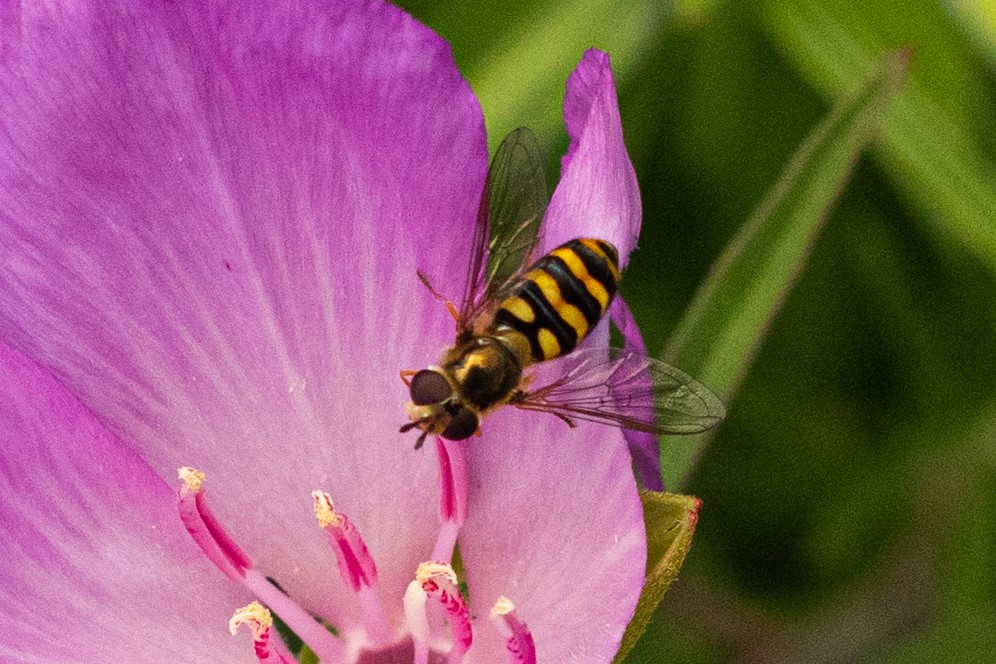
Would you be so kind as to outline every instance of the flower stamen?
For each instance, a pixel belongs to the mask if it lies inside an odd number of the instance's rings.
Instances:
[[[432,560],[451,561],[458,534],[466,518],[468,483],[467,479],[465,447],[463,441],[449,441],[437,436],[436,447],[439,470],[440,504],[439,513],[441,526],[432,554]]]
[[[327,540],[335,555],[340,576],[345,584],[359,595],[367,637],[375,644],[382,644],[391,641],[393,631],[381,600],[376,591],[377,571],[375,562],[358,530],[346,514],[336,512],[329,494],[317,490],[312,492],[314,510],[319,526],[326,532]]]
[[[429,646],[430,632],[426,610],[427,595],[417,580],[413,580],[409,584],[404,595],[403,602],[406,621],[408,631],[412,638],[414,649],[413,664],[427,664],[429,656]]]
[[[281,590],[258,570],[251,568],[246,573],[244,584],[252,593],[269,607],[294,633],[298,635],[323,662],[344,662],[347,648],[344,643],[331,633],[318,621],[295,601]]]
[[[444,611],[449,622],[453,641],[447,660],[452,663],[461,662],[472,644],[473,636],[468,607],[459,590],[456,573],[449,564],[431,561],[421,563],[416,573],[416,581],[427,598],[434,600]]]
[[[179,511],[181,520],[189,533],[207,557],[229,578],[236,581],[244,581],[246,570],[252,566],[251,560],[239,547],[215,517],[208,506],[203,488],[206,474],[189,467],[181,467],[178,472],[179,477],[183,484],[179,491]]]
[[[271,641],[273,622],[271,612],[259,603],[255,601],[246,606],[236,610],[229,622],[229,630],[233,636],[237,634],[240,625],[245,624],[249,626],[252,632],[255,653],[259,662],[263,664],[291,664],[296,661],[284,648],[279,639]]]
[[[363,587],[375,587],[377,580],[377,571],[375,563],[358,531],[349,519],[347,515],[335,512],[331,497],[327,493],[317,490],[312,492],[315,513],[320,527],[325,531],[329,543],[335,555],[342,581],[356,593]]]
[[[500,596],[490,613],[490,617],[506,641],[506,646],[509,664],[537,664],[535,646],[532,635],[526,624],[516,616],[514,604],[506,597]]]
[[[179,514],[187,530],[206,556],[229,578],[242,584],[270,608],[324,661],[335,662],[344,660],[346,650],[344,644],[329,632],[295,601],[280,590],[262,573],[254,567],[250,558],[244,553],[211,512],[206,501],[204,488],[205,474],[190,467],[181,467],[179,471],[179,477],[183,483],[179,491]]]

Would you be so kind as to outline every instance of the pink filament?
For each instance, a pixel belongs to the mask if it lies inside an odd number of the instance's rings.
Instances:
[[[466,469],[466,451],[463,441],[449,441],[437,436],[436,446],[439,469],[440,504],[439,511],[441,527],[431,556],[433,560],[450,561],[460,529],[466,519],[468,484]]]
[[[274,640],[272,647],[270,639],[272,633],[272,629],[268,628],[258,636],[254,636],[254,650],[257,658],[260,664],[292,664],[297,661],[288,653],[284,652],[279,640]]]
[[[265,605],[284,621],[308,646],[322,661],[332,663],[345,661],[346,645],[332,634],[319,622],[293,600],[282,592],[257,570],[249,569],[246,574],[244,585]]]
[[[229,578],[236,581],[243,580],[247,569],[253,564],[214,516],[207,504],[203,490],[191,490],[184,486],[179,490],[179,513],[184,526],[207,557]]]
[[[465,448],[463,441],[449,441],[437,436],[437,453],[439,464],[440,505],[440,518],[442,522],[451,521],[461,527],[466,517],[467,505],[467,492],[468,486],[466,468]]]
[[[325,530],[329,543],[335,554],[339,571],[344,583],[356,593],[363,587],[373,587],[377,580],[377,571],[375,562],[368,550],[359,532],[345,514],[339,514],[339,524],[325,526]]]
[[[425,593],[442,607],[447,616],[450,625],[454,643],[448,659],[459,663],[470,647],[473,640],[473,634],[467,606],[457,588],[448,582],[430,579],[423,582],[422,587]]]
[[[536,653],[533,638],[526,624],[517,617],[514,611],[496,619],[503,620],[511,633],[506,640],[506,648],[509,655],[508,660],[510,664],[536,664]]]

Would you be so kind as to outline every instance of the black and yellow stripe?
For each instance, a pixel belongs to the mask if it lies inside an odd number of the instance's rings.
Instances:
[[[572,352],[604,315],[618,287],[619,275],[618,253],[613,245],[602,240],[583,238],[565,243],[541,258],[526,271],[501,302],[492,324],[492,329],[510,328],[523,334],[530,343],[533,362],[548,360]]]

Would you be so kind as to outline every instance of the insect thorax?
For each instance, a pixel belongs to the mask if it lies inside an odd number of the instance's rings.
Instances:
[[[522,366],[508,343],[494,336],[475,338],[447,353],[443,360],[442,367],[458,388],[463,401],[481,412],[491,407],[506,400],[519,384],[522,376]]]

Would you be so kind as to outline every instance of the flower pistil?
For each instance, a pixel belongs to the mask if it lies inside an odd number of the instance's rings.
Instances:
[[[457,576],[451,565],[441,562],[429,561],[421,563],[418,567],[415,580],[411,582],[405,596],[405,608],[410,630],[415,641],[416,649],[416,663],[427,661],[429,634],[428,621],[426,617],[426,602],[430,599],[443,610],[450,625],[452,636],[452,645],[446,660],[453,664],[461,662],[473,642],[473,634],[468,607],[459,590]]]
[[[259,662],[263,664],[291,664],[296,661],[284,648],[279,639],[271,640],[273,621],[270,611],[259,603],[255,601],[246,606],[236,610],[229,622],[229,629],[233,636],[237,634],[239,625],[246,624],[250,628],[252,633],[255,653]]]

